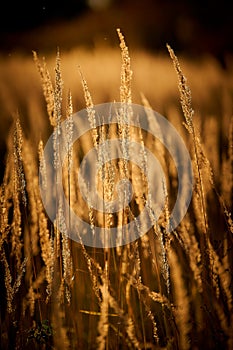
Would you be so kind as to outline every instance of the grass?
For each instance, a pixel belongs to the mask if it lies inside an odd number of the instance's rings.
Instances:
[[[211,58],[198,63],[178,59],[172,49],[168,46],[169,57],[154,57],[144,52],[134,52],[131,58],[123,36],[119,31],[121,62],[119,50],[103,48],[91,53],[81,48],[63,55],[58,52],[55,64],[53,56],[43,60],[34,53],[34,61],[25,57],[14,57],[0,65],[1,87],[2,144],[6,149],[1,190],[0,224],[1,280],[1,349],[7,349],[229,349],[233,348],[232,275],[232,243],[233,223],[231,218],[232,198],[232,89],[233,78],[232,71],[223,72]],[[79,106],[78,110],[87,107],[92,132],[76,143],[70,152],[63,169],[65,193],[72,208],[93,226],[97,223],[107,228],[117,226],[120,234],[122,225],[133,219],[144,206],[144,199],[148,197],[147,184],[140,169],[125,161],[110,162],[103,169],[104,183],[100,182],[105,198],[114,198],[115,178],[129,177],[134,187],[133,203],[117,214],[101,214],[85,204],[77,186],[77,170],[85,153],[100,142],[114,135],[119,138],[123,135],[131,135],[156,154],[164,170],[168,189],[168,200],[158,221],[143,237],[129,244],[115,248],[92,248],[71,240],[58,230],[64,223],[64,214],[62,204],[57,202],[56,226],[50,221],[44,209],[39,190],[38,177],[38,167],[46,180],[49,169],[44,168],[43,146],[53,130],[65,119],[70,121],[66,139],[71,139],[73,106]],[[96,127],[92,105],[117,100],[119,91],[120,102],[150,104],[169,119],[183,137],[191,155],[195,180],[191,205],[180,225],[171,233],[166,232],[166,225],[177,191],[177,176],[172,159],[158,140],[137,130],[128,129],[120,118],[116,129]],[[190,87],[182,71],[191,75]],[[13,114],[13,119],[9,121],[9,114]],[[54,158],[56,159],[56,139]],[[77,59],[81,66],[78,70]]]

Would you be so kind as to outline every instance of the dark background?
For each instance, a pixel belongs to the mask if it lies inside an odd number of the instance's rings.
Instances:
[[[116,28],[120,27],[125,35],[130,47],[141,47],[153,51],[165,51],[167,42],[178,52],[182,52],[195,58],[207,53],[215,56],[224,67],[231,57],[233,50],[232,6],[230,1],[210,1],[206,0],[201,2],[180,0],[176,1],[166,0],[83,0],[64,0],[60,2],[51,0],[35,0],[31,2],[6,0],[1,4],[0,21],[0,51],[10,54],[14,49],[30,53],[32,49],[46,51],[55,50],[58,45],[63,49],[69,49],[76,45],[84,45],[92,47],[105,40],[108,44],[113,45],[117,43],[116,34]]]

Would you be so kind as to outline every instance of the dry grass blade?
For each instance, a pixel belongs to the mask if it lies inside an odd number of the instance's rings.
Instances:
[[[55,72],[55,82],[54,101],[54,108],[56,124],[55,125],[57,128],[60,125],[62,116],[62,100],[63,84],[61,72],[61,62],[59,48],[57,51],[56,63]]]
[[[200,143],[200,139],[196,133],[193,122],[194,111],[192,107],[192,100],[191,91],[187,83],[187,78],[183,75],[178,58],[177,57],[171,48],[167,43],[167,47],[170,55],[173,62],[174,67],[178,77],[178,84],[180,95],[180,99],[182,108],[186,122],[185,126],[191,135],[193,140],[194,152],[195,160],[195,164],[197,172],[197,177],[196,181],[197,190],[200,194],[201,208],[203,220],[203,225],[204,233],[207,234],[208,230],[208,223],[206,211],[205,198],[204,191],[203,180],[201,172],[201,165],[202,149]]]
[[[19,268],[21,260],[22,250],[22,216],[23,214],[20,207],[21,200],[25,208],[27,203],[26,192],[26,184],[23,165],[22,150],[23,140],[23,136],[21,127],[19,119],[17,119],[15,125],[14,129],[13,142],[13,157],[12,161],[13,169],[13,193],[12,197],[13,201],[13,210],[12,233],[12,253],[16,256],[17,267]]]
[[[2,259],[4,265],[5,271],[4,276],[5,274],[5,284],[7,303],[7,309],[8,313],[12,313],[14,311],[13,300],[15,295],[19,289],[20,286],[22,281],[23,274],[24,274],[27,261],[27,259],[25,256],[24,260],[20,266],[18,270],[18,274],[16,279],[13,285],[12,284],[12,277],[9,265],[6,256],[5,251],[1,251],[1,261]]]
[[[41,78],[44,97],[46,102],[47,110],[50,122],[52,126],[56,126],[56,119],[54,107],[55,107],[54,94],[54,89],[50,75],[49,71],[48,71],[46,63],[44,57],[42,63],[40,62],[36,52],[34,50],[33,52],[33,57],[39,73]]]
[[[182,274],[182,268],[178,260],[176,253],[171,249],[169,252],[169,260],[172,271],[174,287],[175,296],[175,300],[177,308],[174,313],[175,313],[175,317],[179,331],[180,337],[179,335],[179,340],[180,344],[179,349],[186,350],[190,349],[189,335],[191,330],[190,307],[190,301],[186,286],[185,287],[184,280]]]
[[[128,48],[126,45],[124,37],[120,29],[116,29],[120,40],[120,45],[122,57],[121,79],[120,94],[120,101],[123,103],[132,103],[131,89],[132,73]]]
[[[98,334],[97,341],[98,349],[101,350],[105,350],[108,345],[108,334],[109,328],[108,311],[109,307],[108,296],[108,280],[107,276],[105,276],[101,279],[103,280],[103,284],[100,288],[102,297],[102,301],[100,307],[100,317],[98,325],[98,330],[99,336]]]
[[[88,116],[88,120],[92,129],[91,131],[92,135],[93,143],[95,148],[97,148],[98,144],[98,133],[96,125],[96,117],[95,113],[94,106],[90,92],[88,87],[87,82],[84,77],[81,71],[80,67],[79,66],[79,71],[81,78],[83,89],[86,105],[87,112]]]

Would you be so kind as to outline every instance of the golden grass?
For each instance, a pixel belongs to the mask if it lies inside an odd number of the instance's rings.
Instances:
[[[118,31],[122,61],[120,65],[118,50],[105,48],[93,53],[80,49],[64,54],[57,53],[54,74],[51,75],[54,57],[42,60],[34,53],[35,65],[32,70],[32,59],[18,57],[3,63],[5,70],[0,69],[1,82],[0,91],[3,103],[2,114],[3,121],[18,108],[19,112],[12,125],[12,132],[6,137],[7,151],[5,171],[0,189],[1,197],[0,217],[1,291],[1,348],[32,349],[233,349],[232,257],[232,239],[233,227],[231,215],[232,197],[232,107],[233,75],[224,73],[211,58],[197,65],[185,60],[181,64],[172,49],[168,46],[171,60],[166,57],[154,57],[148,53],[136,52],[131,58],[122,33]],[[105,166],[100,173],[100,187],[108,200],[114,198],[115,178],[129,177],[135,190],[135,203],[116,214],[100,214],[94,208],[83,205],[77,185],[77,174],[74,169],[79,165],[86,150],[111,136],[122,137],[134,136],[143,147],[150,145],[152,151],[156,153],[165,173],[168,184],[165,207],[157,224],[138,240],[126,245],[115,248],[91,248],[67,238],[63,204],[57,201],[57,216],[54,224],[49,220],[43,206],[39,191],[38,174],[39,168],[43,176],[43,187],[50,190],[46,181],[48,174],[43,157],[43,146],[55,126],[59,129],[61,122],[68,119],[66,141],[69,156],[64,167],[64,189],[70,205],[77,206],[77,212],[90,222],[94,233],[96,221],[107,229],[115,225],[118,229],[119,238],[122,233],[122,225],[135,218],[137,210],[141,210],[148,195],[145,174],[127,161],[117,161]],[[166,226],[177,188],[177,176],[171,159],[163,146],[151,136],[125,125],[121,114],[116,128],[111,130],[96,126],[94,104],[118,100],[118,92],[120,101],[142,103],[148,107],[150,103],[153,107],[166,115],[182,135],[191,154],[195,181],[192,201],[186,216],[177,228],[169,234],[166,230]],[[72,114],[78,104],[81,108],[86,106],[92,133],[72,149],[71,144],[73,128]],[[59,141],[55,136],[53,141],[55,165],[59,160]],[[181,65],[191,78],[189,87]],[[180,95],[181,109],[178,102],[176,78]],[[142,160],[142,169],[147,167],[145,156]],[[85,104],[80,98],[83,87]],[[172,61],[177,75],[172,70]],[[14,78],[17,74],[17,85]],[[192,111],[197,106],[197,112]]]

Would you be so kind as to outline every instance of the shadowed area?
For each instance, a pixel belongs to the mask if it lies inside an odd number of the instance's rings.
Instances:
[[[45,0],[30,3],[20,2],[4,2],[1,7],[0,22],[0,39],[1,51],[12,53],[15,49],[30,53],[32,49],[37,50],[50,51],[59,46],[64,49],[69,49],[78,45],[83,45],[90,47],[103,43],[113,45],[115,41],[115,30],[119,26],[125,34],[132,47],[142,47],[154,51],[164,51],[167,42],[180,52],[197,57],[206,53],[215,56],[225,66],[233,47],[233,33],[231,29],[231,19],[230,2],[225,2],[221,7],[218,2],[204,1],[200,6],[199,2],[179,0],[174,2],[170,0],[160,1],[147,0],[143,1],[137,0],[89,0],[58,2]]]

